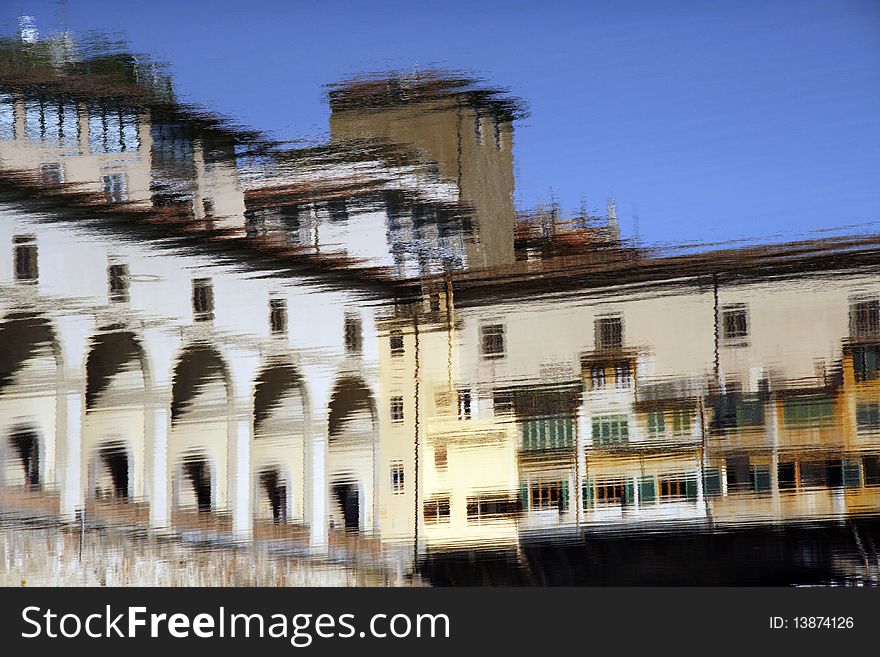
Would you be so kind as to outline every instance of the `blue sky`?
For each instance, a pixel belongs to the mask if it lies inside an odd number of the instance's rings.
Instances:
[[[64,20],[73,31],[100,30],[119,33],[131,42],[133,49],[169,61],[178,91],[186,99],[278,137],[324,140],[329,112],[322,96],[323,84],[362,72],[437,66],[472,72],[526,100],[532,114],[516,127],[517,204],[524,210],[555,196],[564,208],[577,209],[584,197],[590,208],[604,209],[606,196],[616,197],[624,233],[651,243],[708,242],[747,238],[776,240],[842,226],[863,225],[858,230],[880,230],[880,3],[875,0],[691,2],[561,1],[366,1],[274,2],[217,0],[205,3],[164,0],[129,2],[8,0],[0,11],[0,30],[14,31],[19,13],[34,15],[42,32],[58,29]]]

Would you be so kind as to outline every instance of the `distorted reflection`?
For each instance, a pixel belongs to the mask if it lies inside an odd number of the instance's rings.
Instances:
[[[113,532],[133,531],[148,546],[154,535],[220,552],[267,546],[273,554],[370,573],[385,584],[415,577],[437,584],[714,583],[877,582],[880,498],[880,292],[877,240],[862,236],[674,255],[652,251],[621,239],[613,200],[603,216],[565,217],[554,207],[521,213],[513,205],[513,122],[525,114],[522,103],[474,79],[435,71],[361,78],[329,86],[330,142],[292,150],[178,103],[163,68],[119,52],[99,52],[52,39],[3,42],[0,108],[0,372],[0,523],[4,529],[54,527],[94,560]],[[31,547],[7,536],[3,549],[20,561]],[[205,583],[238,581],[216,571]]]

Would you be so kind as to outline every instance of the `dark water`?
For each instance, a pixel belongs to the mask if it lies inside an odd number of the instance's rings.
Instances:
[[[527,105],[478,78],[438,70],[366,76],[329,85],[330,140],[303,149],[278,143],[178,101],[163,68],[122,52],[99,54],[55,38],[28,43],[10,37],[0,48],[0,350],[0,521],[5,582],[188,583],[681,584],[877,583],[880,497],[880,264],[877,236],[864,234],[736,248],[649,249],[621,236],[613,200],[603,213],[568,214],[553,206],[529,211],[514,207],[514,127]],[[183,559],[191,562],[190,575],[156,575]]]

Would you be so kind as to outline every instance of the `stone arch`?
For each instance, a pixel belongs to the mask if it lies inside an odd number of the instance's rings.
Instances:
[[[182,350],[173,371],[171,410],[172,423],[181,418],[192,406],[193,400],[213,382],[222,382],[229,402],[232,395],[231,377],[225,361],[217,349],[208,343],[193,343]]]
[[[168,445],[168,457],[172,474],[172,507],[179,517],[193,511],[203,514],[228,508],[230,491],[230,427],[234,406],[231,376],[227,363],[218,349],[212,343],[199,341],[191,343],[182,349],[173,369],[171,396],[171,432]]]
[[[106,503],[123,503],[144,498],[146,473],[146,430],[150,384],[150,372],[145,350],[134,332],[119,325],[109,325],[90,337],[85,366],[85,414],[83,432],[83,446],[86,466],[87,498]]]
[[[298,392],[302,399],[303,411],[305,415],[309,416],[308,395],[304,380],[299,371],[293,364],[281,361],[267,365],[260,370],[255,381],[254,404],[254,421],[255,431],[261,427],[271,417],[272,413],[283,405],[284,398],[292,392]]]
[[[254,509],[257,519],[279,524],[289,522],[300,523],[304,521],[306,495],[305,491],[306,437],[309,431],[311,416],[308,392],[302,375],[292,362],[282,358],[267,362],[256,376],[254,390],[254,438],[252,461],[255,501]]]
[[[0,323],[0,467],[0,485],[21,485],[31,492],[54,486],[55,474],[55,421],[57,401],[55,392],[58,373],[62,364],[61,351],[56,332],[50,320],[38,312],[15,311],[6,315]],[[21,403],[21,395],[29,398],[26,406]]]
[[[149,387],[149,366],[143,346],[134,333],[121,327],[111,326],[92,336],[86,362],[86,409],[91,411],[98,403],[102,395],[109,388],[114,377],[136,366],[141,371],[145,392]]]
[[[362,412],[369,412],[374,428],[378,428],[378,419],[375,399],[369,388],[360,376],[348,374],[340,378],[334,386],[330,398],[328,412],[328,435],[331,442],[343,436],[345,423],[355,414]]]
[[[378,467],[378,418],[375,399],[370,389],[361,377],[355,374],[346,374],[338,379],[331,392],[328,411],[328,448],[327,463],[331,523],[336,529],[351,533],[364,531],[373,526],[376,519],[376,502]]]
[[[34,313],[15,313],[7,316],[0,324],[0,345],[4,345],[0,352],[0,395],[11,384],[17,372],[32,358],[41,352],[50,351],[56,362],[60,366],[60,352],[55,332],[50,321],[41,315]]]

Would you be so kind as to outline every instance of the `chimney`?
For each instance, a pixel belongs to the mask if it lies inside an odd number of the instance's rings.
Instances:
[[[609,233],[613,240],[620,241],[620,231],[617,214],[615,198],[608,198],[606,210],[606,220]]]

